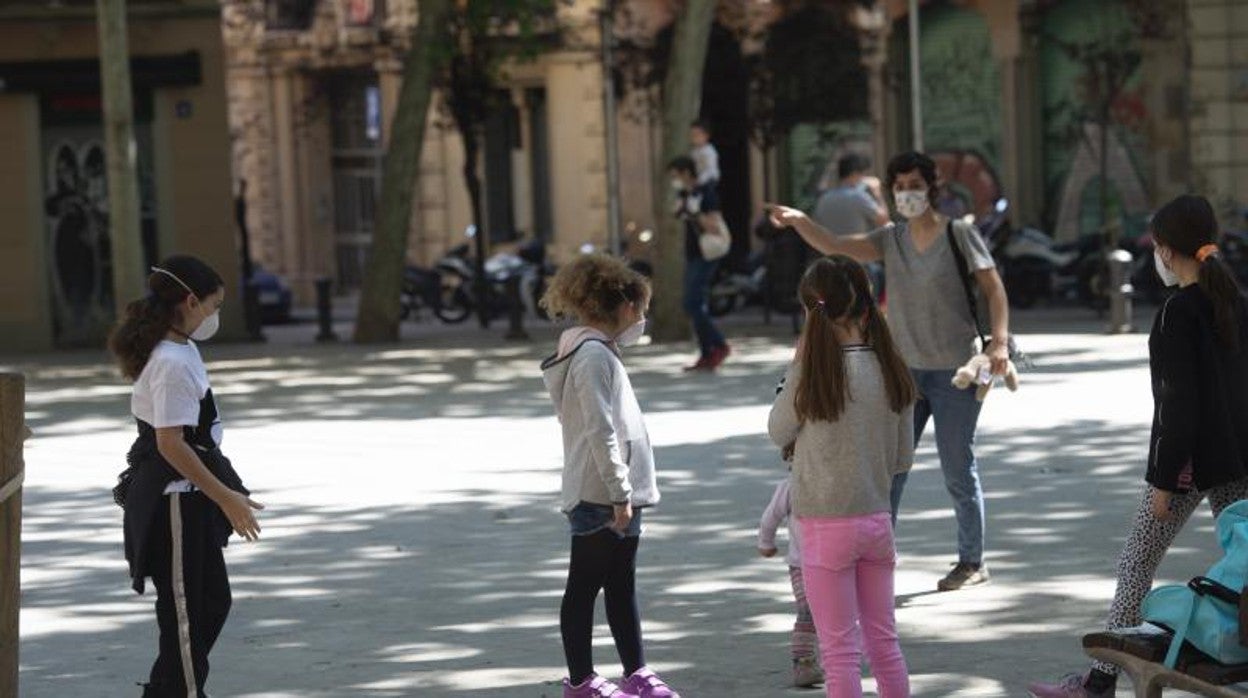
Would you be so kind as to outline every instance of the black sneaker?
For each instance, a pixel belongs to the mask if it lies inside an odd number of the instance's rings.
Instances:
[[[938,591],[952,591],[961,589],[965,587],[985,584],[989,579],[989,575],[985,566],[978,564],[959,562],[953,568],[938,584]]]

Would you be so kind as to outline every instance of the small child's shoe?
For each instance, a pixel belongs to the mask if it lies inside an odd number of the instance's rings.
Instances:
[[[793,669],[793,685],[798,688],[811,688],[824,681],[823,672],[815,657],[802,657],[794,660]]]
[[[628,694],[634,694],[641,698],[680,698],[679,694],[672,689],[655,673],[647,667],[642,667],[623,681],[623,690]]]
[[[628,692],[621,690],[619,686],[596,674],[592,674],[580,684],[574,687],[566,677],[563,682],[563,698],[640,698],[635,692]]]

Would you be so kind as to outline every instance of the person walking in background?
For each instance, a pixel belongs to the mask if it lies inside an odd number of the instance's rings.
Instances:
[[[1117,583],[1107,624],[1109,631],[1141,625],[1141,606],[1166,551],[1199,504],[1207,497],[1215,519],[1227,505],[1248,497],[1248,306],[1232,272],[1224,263],[1217,248],[1218,228],[1213,208],[1203,196],[1183,195],[1166,204],[1152,217],[1151,230],[1156,243],[1154,262],[1159,276],[1169,286],[1181,287],[1158,311],[1149,338],[1150,373],[1154,400],[1154,414],[1143,496],[1117,564]],[[1069,675],[1055,683],[1033,683],[1028,688],[1034,698],[1088,698],[1114,695],[1119,667],[1098,661],[1086,673]]]
[[[711,317],[708,304],[710,286],[719,265],[719,261],[705,259],[699,243],[699,236],[705,231],[722,226],[722,217],[716,186],[711,183],[700,183],[697,164],[690,157],[682,156],[674,159],[668,166],[671,185],[677,196],[677,215],[684,221],[686,236],[685,252],[686,266],[684,282],[683,307],[692,322],[699,346],[699,358],[685,371],[714,371],[727,359],[731,352],[729,345]]]
[[[930,420],[935,422],[936,444],[946,487],[953,501],[957,528],[958,563],[936,586],[943,592],[988,582],[988,572],[983,560],[985,531],[984,499],[973,446],[982,403],[977,400],[974,385],[962,391],[951,384],[956,371],[972,354],[979,333],[956,257],[961,254],[988,306],[991,323],[991,341],[982,350],[990,357],[992,375],[1005,375],[1009,358],[1009,308],[1004,286],[984,240],[972,225],[948,219],[931,208],[937,192],[936,162],[923,153],[907,152],[892,158],[887,169],[887,185],[905,222],[880,228],[868,234],[835,236],[797,209],[781,206],[770,207],[775,225],[794,228],[808,243],[825,254],[845,254],[861,262],[883,261],[889,290],[889,324],[900,352],[908,364],[921,397],[915,407],[914,435],[917,443]],[[892,513],[895,521],[908,474],[902,473],[893,481]]]
[[[644,419],[621,358],[620,349],[635,344],[643,335],[651,291],[648,281],[616,257],[587,254],[559,269],[541,303],[553,316],[574,318],[579,324],[561,334],[556,354],[542,363],[543,377],[561,423],[564,455],[561,509],[568,519],[571,537],[570,563],[560,611],[560,631],[569,673],[563,685],[563,698],[680,698],[645,664],[635,577],[643,510],[659,503],[653,453]],[[622,687],[595,673],[592,658],[594,608],[600,591],[605,592],[606,615],[624,671]]]
[[[792,588],[796,605],[796,618],[791,636],[791,652],[794,687],[809,688],[822,681],[823,676],[819,666],[819,655],[817,635],[806,595],[801,566],[801,544],[800,527],[792,516],[791,495],[791,477],[786,477],[777,484],[772,498],[761,518],[758,536],[758,551],[763,558],[771,558],[777,554],[776,535],[780,524],[788,522],[789,540],[786,558]]]
[[[221,453],[222,425],[205,366],[196,344],[210,339],[217,331],[224,294],[223,279],[203,261],[189,256],[172,256],[151,270],[147,297],[132,302],[109,338],[109,348],[118,361],[123,376],[134,381],[131,408],[139,433],[127,456],[128,466],[113,493],[124,510],[124,546],[134,590],[142,594],[149,576],[157,590],[156,611],[160,648],[142,698],[202,698],[209,667],[208,657],[223,628],[233,601],[222,549],[232,532],[255,541],[260,530],[252,510],[264,508],[252,500],[230,461]]]
[[[893,477],[909,470],[913,461],[913,415],[916,387],[871,293],[869,281],[861,265],[848,257],[835,256],[815,261],[802,277],[799,293],[806,317],[795,358],[770,412],[768,427],[772,442],[782,449],[793,443],[793,511],[800,527],[803,581],[820,643],[828,698],[859,698],[862,694],[860,667],[863,640],[881,698],[906,698],[909,694],[908,672],[897,636],[894,613],[894,572],[896,557],[890,513],[890,494]]]
[[[882,195],[880,179],[868,175],[871,164],[869,158],[855,153],[850,153],[841,157],[837,163],[837,184],[824,191],[818,199],[813,216],[814,221],[834,235],[843,236],[866,233],[886,225],[890,220],[886,203]],[[877,300],[882,297],[884,289],[884,276],[882,263],[876,261],[865,264],[874,286]]]
[[[709,124],[702,120],[696,120],[691,124],[689,133],[690,149],[690,156],[696,165],[698,176],[697,181],[699,185],[708,185],[716,189],[721,178],[718,151],[711,142],[711,132]]]

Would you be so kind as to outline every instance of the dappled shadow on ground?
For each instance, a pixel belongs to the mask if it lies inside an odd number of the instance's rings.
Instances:
[[[303,496],[314,485],[291,481],[284,500],[263,515],[264,540],[228,549],[237,604],[215,657],[211,691],[229,696],[557,696],[563,671],[556,619],[568,552],[565,524],[554,508],[558,466],[498,442],[499,472],[428,495],[431,479],[457,465],[455,453],[427,453],[413,445],[415,467],[397,469],[371,486],[389,496]],[[952,515],[928,437],[908,486],[899,530],[898,617],[917,696],[1016,695],[1027,680],[1047,676],[1063,661],[1079,667],[1078,636],[1101,621],[1116,554],[1140,490],[1145,435],[1137,423],[1068,417],[1049,411],[1025,429],[986,422],[978,448],[988,500],[990,586],[953,595],[929,592],[954,558]],[[637,390],[653,421],[664,501],[646,516],[640,577],[648,656],[686,696],[786,696],[791,597],[783,562],[756,557],[756,523],[784,469],[762,431],[773,388],[789,354],[787,339],[740,339],[737,359],[719,376],[681,376],[679,358],[657,347],[635,350],[628,359]],[[274,438],[280,424],[311,432],[330,422],[443,418],[449,431],[458,419],[499,416],[524,424],[551,415],[536,369],[540,347],[503,347],[477,349],[396,348],[360,354],[342,347],[303,351],[273,359],[230,348],[209,355],[230,428],[247,427],[244,439]],[[23,696],[117,696],[145,674],[155,638],[150,603],[129,593],[120,546],[120,512],[107,497],[108,466],[97,487],[31,484],[25,499]],[[112,392],[108,367],[87,363],[31,366],[36,432],[71,438],[125,425],[125,392]],[[1109,371],[1094,351],[1044,348],[1046,367],[1028,379],[1039,387],[1068,373]],[[1211,521],[1202,513],[1169,556],[1164,571],[1197,570],[1208,562]],[[603,673],[619,672],[605,627],[599,627],[596,654]],[[1038,646],[1055,638],[1070,647],[1028,665]],[[306,466],[320,477],[343,464],[320,462],[310,453]],[[525,477],[538,484],[500,495],[500,488]],[[707,423],[732,425],[718,432],[702,429]],[[1119,367],[1139,369],[1139,354]]]

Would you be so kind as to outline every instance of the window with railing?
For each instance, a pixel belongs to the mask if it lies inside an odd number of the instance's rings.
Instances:
[[[268,30],[306,30],[310,27],[314,18],[318,0],[267,0],[266,7],[267,14],[266,21]]]

